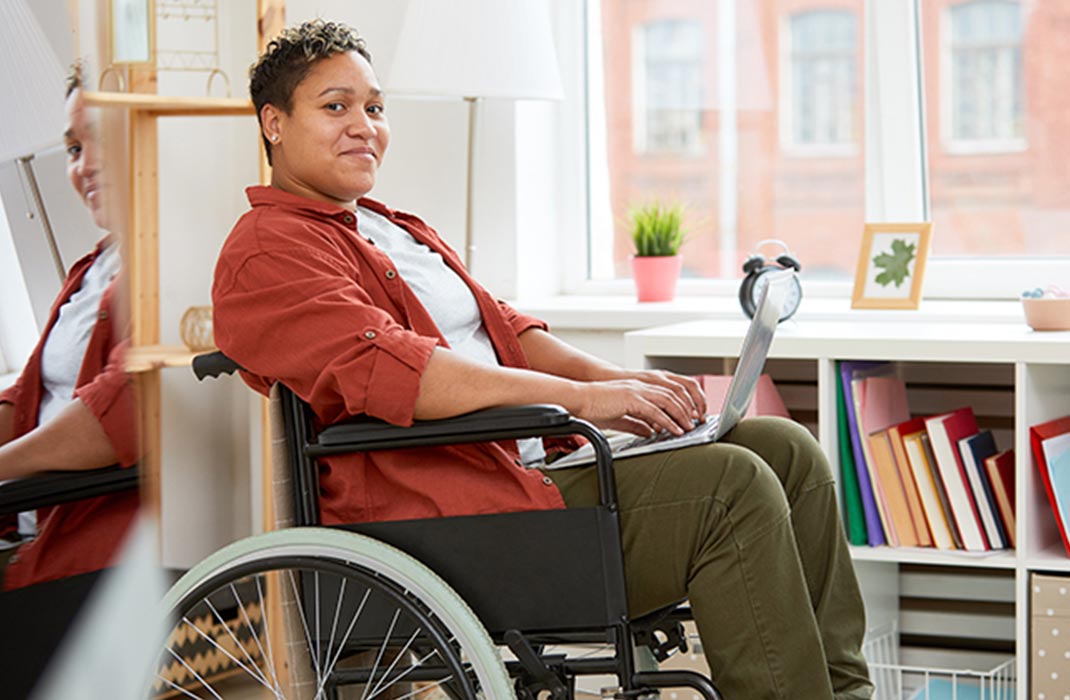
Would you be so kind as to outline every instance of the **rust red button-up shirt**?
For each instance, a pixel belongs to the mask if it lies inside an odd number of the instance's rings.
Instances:
[[[137,491],[93,498],[37,510],[38,535],[32,542],[22,545],[5,572],[4,589],[11,589],[100,569],[110,564],[134,517],[138,504]],[[122,466],[132,466],[138,459],[137,416],[133,390],[123,366],[126,336],[117,325],[117,295],[121,278],[116,278],[103,292],[98,314],[77,378],[75,394],[100,422]],[[58,319],[60,308],[81,286],[83,278],[103,247],[103,240],[94,251],[73,265],[53,306],[44,332],[15,384],[0,394],[0,403],[13,403],[15,438],[36,429],[43,389],[41,382],[41,358],[45,340]]]
[[[398,425],[411,425],[421,376],[435,346],[448,347],[446,339],[388,257],[360,234],[357,215],[336,205],[315,201],[266,186],[247,189],[252,209],[236,223],[221,252],[215,272],[213,295],[215,340],[222,351],[246,369],[244,380],[265,395],[276,380],[283,383],[310,404],[318,420],[325,426],[362,413]],[[515,441],[341,455],[321,459],[321,513],[324,524],[558,508],[565,507],[558,491],[540,472],[520,467]],[[508,367],[528,367],[518,336],[528,328],[546,326],[495,299],[469,276],[455,253],[420,219],[363,198],[359,204],[383,215],[438,253],[471,288],[500,363]]]

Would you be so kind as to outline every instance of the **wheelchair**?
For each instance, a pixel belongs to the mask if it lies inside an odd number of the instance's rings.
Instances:
[[[692,617],[686,605],[676,605],[633,620],[627,612],[616,490],[609,447],[600,430],[553,405],[491,409],[402,428],[362,416],[318,431],[310,407],[280,383],[272,392],[272,434],[276,436],[273,487],[277,529],[235,542],[198,563],[175,583],[162,602],[173,624],[153,673],[150,697],[299,700],[571,700],[591,695],[577,689],[577,677],[610,677],[600,697],[639,700],[658,697],[660,688],[689,688],[705,700],[723,698],[711,680],[696,672],[657,670],[657,662],[688,648],[683,623]],[[356,524],[324,527],[319,523],[317,458],[330,454],[572,434],[584,436],[596,447],[600,502],[596,507]],[[194,370],[199,379],[232,373],[241,368],[219,352],[195,357]],[[100,479],[116,478],[105,469]]]

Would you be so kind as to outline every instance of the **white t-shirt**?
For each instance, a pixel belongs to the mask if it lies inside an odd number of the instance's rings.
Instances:
[[[67,406],[74,401],[74,391],[89,340],[98,319],[99,308],[104,291],[120,270],[120,257],[117,244],[113,242],[103,249],[86,272],[79,289],[60,307],[58,319],[49,332],[42,350],[41,367],[42,395],[38,415],[38,426],[43,425],[52,420]],[[19,534],[32,537],[36,532],[36,511],[19,513],[18,522]]]
[[[496,366],[500,364],[486,330],[475,297],[463,279],[450,268],[440,254],[415,239],[408,232],[385,217],[363,207],[357,207],[357,213],[360,233],[369,239],[393,261],[399,274],[412,289],[444,335],[452,350],[462,356],[484,364]],[[537,464],[546,458],[541,439],[518,440],[522,460],[527,464]]]

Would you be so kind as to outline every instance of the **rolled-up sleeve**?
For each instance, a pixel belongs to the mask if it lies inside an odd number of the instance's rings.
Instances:
[[[217,269],[213,293],[215,338],[220,348],[240,365],[254,367],[259,375],[281,381],[316,408],[322,421],[333,422],[348,415],[367,414],[397,425],[411,425],[422,374],[439,340],[407,330],[374,303],[361,284],[358,271],[314,248],[260,251],[231,262],[224,254]]]
[[[548,330],[548,324],[540,319],[519,312],[507,303],[501,300],[497,300],[498,305],[506,319],[518,337],[524,332],[533,328],[544,330]]]
[[[124,369],[124,362],[128,343],[121,343],[111,349],[105,368],[89,382],[77,388],[74,393],[98,420],[114,450],[120,465],[129,467],[135,464],[139,457],[139,447],[137,417],[137,406],[131,379]]]

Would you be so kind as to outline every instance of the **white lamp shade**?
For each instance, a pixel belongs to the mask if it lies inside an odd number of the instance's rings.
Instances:
[[[23,0],[3,0],[0,4],[0,80],[0,161],[34,153],[61,140],[65,121],[64,110],[64,73],[39,24]]]
[[[562,99],[563,93],[546,0],[410,0],[385,88],[389,93],[434,96],[528,99]]]

